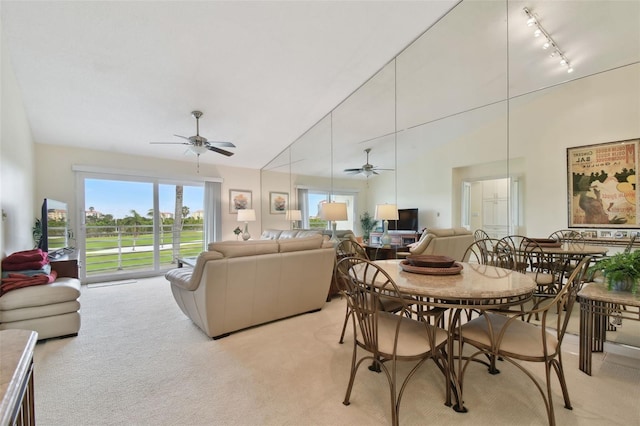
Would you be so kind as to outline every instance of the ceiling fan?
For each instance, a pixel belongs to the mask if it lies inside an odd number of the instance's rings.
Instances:
[[[200,111],[192,111],[191,114],[196,120],[196,135],[188,137],[174,134],[174,136],[187,140],[189,142],[149,142],[152,144],[176,144],[189,145],[188,150],[199,156],[205,153],[209,150],[226,156],[231,156],[235,153],[219,148],[220,147],[235,147],[234,143],[222,141],[210,141],[206,138],[199,135],[199,118],[204,114]]]
[[[380,168],[369,163],[369,154],[372,149],[368,148],[363,151],[366,153],[366,163],[362,167],[358,168],[344,169],[344,172],[354,175],[358,174],[362,174],[368,177],[372,175],[376,175],[379,174],[378,171],[392,171],[395,169],[388,169]]]

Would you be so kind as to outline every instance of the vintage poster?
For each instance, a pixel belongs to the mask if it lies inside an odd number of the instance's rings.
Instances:
[[[640,208],[636,189],[638,157],[640,139],[622,141],[577,147],[567,148],[569,195],[569,227],[620,228],[636,228],[639,224],[637,217],[637,213]]]

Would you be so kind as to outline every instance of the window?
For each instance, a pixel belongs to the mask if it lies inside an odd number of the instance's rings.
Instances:
[[[91,175],[81,180],[84,188],[82,202],[77,203],[83,209],[82,226],[80,234],[83,259],[83,278],[88,278],[92,281],[99,277],[116,275],[120,278],[148,275],[152,272],[156,273],[176,266],[176,257],[194,257],[204,250],[204,222],[206,217],[204,207],[204,184],[170,182],[161,182],[156,179]]]
[[[323,220],[319,217],[320,206],[324,203],[331,202],[342,202],[347,204],[347,213],[348,221],[336,221],[336,228],[340,230],[354,230],[355,216],[355,194],[343,193],[334,193],[332,199],[329,191],[315,190],[299,190],[299,197],[304,196],[305,200],[303,205],[307,207],[307,211],[302,210],[304,228],[319,229],[328,229],[327,221]]]

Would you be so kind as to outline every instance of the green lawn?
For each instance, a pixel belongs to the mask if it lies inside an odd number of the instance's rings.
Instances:
[[[138,270],[149,269],[153,267],[153,252],[150,248],[153,244],[153,234],[139,234],[134,237],[130,235],[122,236],[119,240],[117,235],[112,235],[96,237],[90,237],[86,239],[86,269],[87,275],[114,272],[121,270]],[[203,251],[203,231],[182,231],[180,241],[180,257],[194,257]],[[167,248],[160,248],[160,265],[171,266],[174,259],[172,246],[173,241],[171,233],[164,233],[161,243]],[[117,252],[120,246],[120,253]]]

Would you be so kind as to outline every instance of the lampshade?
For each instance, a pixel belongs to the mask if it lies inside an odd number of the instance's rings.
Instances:
[[[398,214],[397,205],[393,204],[380,204],[376,206],[375,215],[375,219],[380,220],[398,220]]]
[[[255,211],[256,210],[250,209],[240,209],[242,210],[238,210],[237,220],[239,221],[248,222],[254,221],[256,220]]]
[[[333,221],[343,221],[348,219],[347,212],[347,207],[346,203],[337,203],[326,203],[322,204],[320,214],[320,218],[324,220]]]
[[[287,210],[285,216],[286,216],[286,220],[294,221],[298,221],[302,220],[301,211],[302,210]]]

